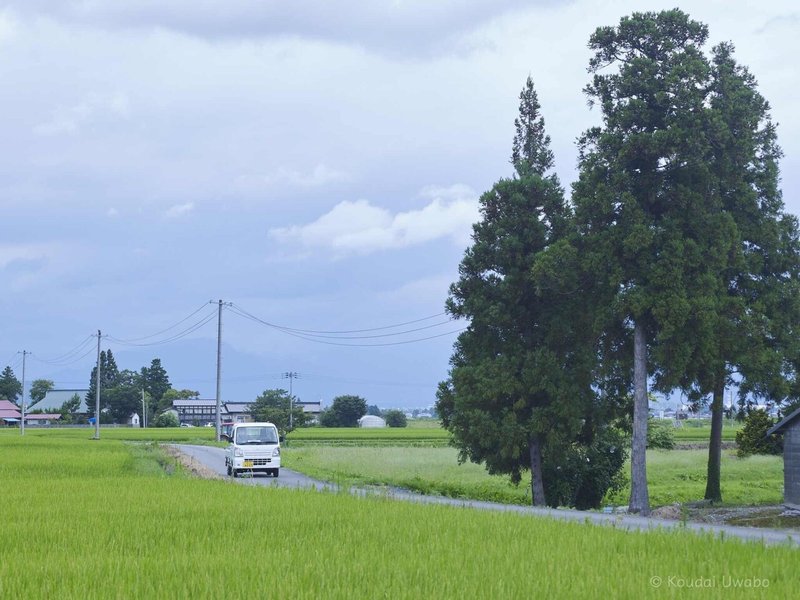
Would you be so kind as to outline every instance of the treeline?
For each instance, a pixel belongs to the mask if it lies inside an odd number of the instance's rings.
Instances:
[[[720,466],[724,389],[737,384],[742,404],[759,397],[787,405],[800,397],[798,336],[800,251],[797,219],[785,212],[780,190],[776,129],[753,75],[736,59],[730,42],[707,49],[708,28],[678,9],[630,15],[612,27],[599,27],[589,39],[591,79],[584,90],[590,105],[599,109],[603,123],[584,132],[578,141],[578,177],[568,198],[553,169],[554,158],[531,77],[523,87],[511,154],[512,176],[501,179],[479,199],[481,215],[446,303],[448,313],[469,323],[455,344],[449,377],[438,389],[437,409],[460,451],[460,459],[484,464],[490,473],[506,473],[519,482],[524,471],[531,472],[532,503],[596,508],[608,490],[621,487],[627,453],[632,457],[630,512],[649,513],[646,467],[648,385],[665,394],[679,389],[698,404],[710,400],[712,419],[706,499],[721,501]]]
[[[334,398],[330,407],[322,411],[317,422],[297,404],[297,399],[291,396],[288,391],[281,389],[269,389],[260,394],[250,406],[249,411],[255,421],[268,421],[274,423],[282,433],[300,427],[309,426],[313,424],[322,427],[357,427],[360,418],[369,414],[383,417],[389,427],[407,427],[407,419],[402,411],[394,409],[381,412],[377,406],[368,406],[365,399],[356,395],[342,395]]]

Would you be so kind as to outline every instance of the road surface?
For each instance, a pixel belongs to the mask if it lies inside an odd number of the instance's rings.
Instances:
[[[727,538],[731,537],[749,541],[760,541],[770,545],[781,544],[800,549],[800,534],[780,530],[676,521],[621,514],[609,514],[563,509],[540,508],[471,500],[461,500],[439,496],[429,496],[389,487],[380,489],[350,488],[353,495],[365,496],[378,493],[383,497],[426,504],[438,504],[485,510],[490,510],[546,517],[559,520],[605,525],[624,530],[680,529]],[[243,485],[261,485],[294,488],[324,489],[334,491],[338,489],[336,485],[313,479],[295,471],[282,467],[279,478],[265,476],[230,478]],[[193,458],[218,475],[225,477],[224,449],[219,447],[172,444],[170,446]]]

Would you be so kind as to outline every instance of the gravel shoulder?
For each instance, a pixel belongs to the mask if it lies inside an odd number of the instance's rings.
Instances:
[[[655,512],[665,518],[647,517],[624,514],[610,514],[564,509],[540,508],[471,500],[462,500],[438,496],[428,496],[392,487],[375,487],[371,488],[350,488],[350,493],[359,496],[379,495],[384,498],[427,504],[447,505],[474,509],[516,513],[562,520],[608,526],[629,531],[665,530],[676,529],[723,538],[732,538],[763,543],[769,545],[784,545],[800,549],[800,532],[795,530],[737,526],[713,522],[692,520],[700,517],[700,513],[691,514],[683,512]],[[295,471],[282,467],[280,478],[258,477],[233,479],[226,476],[224,465],[224,449],[215,447],[178,444],[163,445],[171,455],[175,457],[192,473],[200,477],[231,480],[243,485],[256,485],[337,491],[338,487],[334,484],[313,479]],[[776,509],[780,507],[760,507]]]

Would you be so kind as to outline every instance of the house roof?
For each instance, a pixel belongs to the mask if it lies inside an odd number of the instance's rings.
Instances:
[[[0,410],[18,410],[18,406],[15,404],[7,400],[1,399],[0,400]]]
[[[77,412],[82,413],[87,413],[94,412],[94,406],[90,409],[87,405],[85,397],[89,390],[87,389],[53,389],[48,391],[44,398],[38,402],[29,406],[28,409],[32,409],[48,411],[56,411],[60,409],[63,404],[71,399],[76,393],[81,399],[81,403]]]
[[[216,399],[177,399],[172,402],[173,407],[216,407]]]
[[[0,409],[0,419],[17,419],[21,418],[21,414],[18,410],[14,410]]]
[[[224,409],[229,413],[244,413],[249,412],[252,403],[234,402],[225,402],[224,405]]]
[[[56,420],[60,419],[61,415],[60,413],[51,413],[49,414],[26,414],[26,420]]]
[[[800,417],[800,408],[798,408],[770,429],[767,433],[767,435],[771,435],[776,433],[780,433],[784,429],[793,421]]]

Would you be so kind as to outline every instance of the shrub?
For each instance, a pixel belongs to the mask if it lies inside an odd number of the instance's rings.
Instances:
[[[671,422],[649,418],[648,420],[647,443],[647,448],[671,450],[675,447],[674,429]]]
[[[384,413],[384,417],[386,424],[390,427],[396,427],[398,428],[407,427],[407,417],[402,411],[395,409],[392,410],[389,410]]]
[[[772,420],[763,409],[757,409],[749,412],[745,419],[743,428],[736,433],[737,455],[743,457],[753,454],[781,454],[783,449],[782,437],[776,435],[766,436],[767,432],[774,424]]]
[[[177,418],[174,413],[170,412],[166,412],[157,416],[153,424],[156,427],[179,427],[179,422]]]
[[[544,449],[543,464],[543,474],[547,504],[554,507],[567,506],[583,510],[598,508],[607,493],[620,490],[626,483],[626,476],[622,469],[627,458],[626,435],[614,427],[605,427],[593,432],[591,441],[585,440],[581,443],[563,444],[550,444]]]

